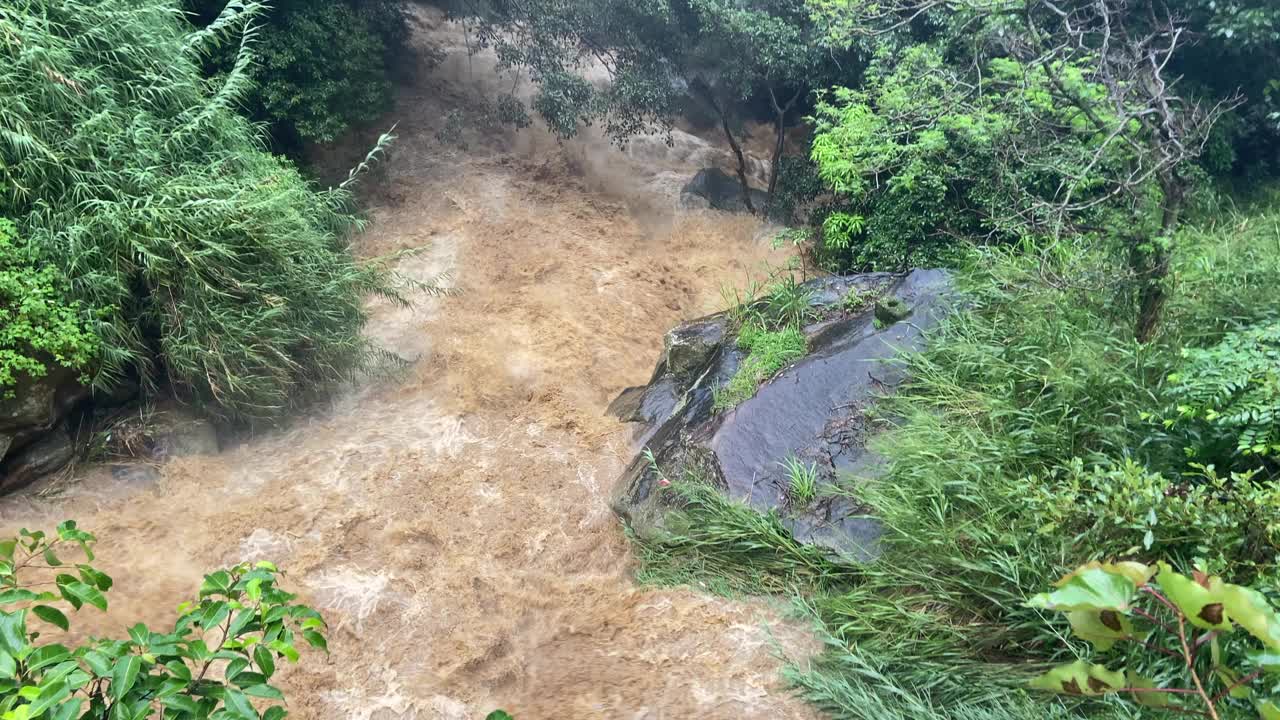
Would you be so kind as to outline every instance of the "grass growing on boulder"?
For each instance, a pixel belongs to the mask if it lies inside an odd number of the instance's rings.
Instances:
[[[889,425],[874,446],[888,460],[884,474],[857,482],[858,497],[883,524],[880,559],[855,567],[830,564],[818,573],[789,534],[720,498],[686,503],[677,527],[640,547],[645,579],[675,580],[798,596],[828,642],[818,661],[793,668],[789,676],[807,698],[835,718],[884,719],[1025,720],[1062,717],[1132,718],[1143,711],[1104,700],[1065,700],[1028,694],[1024,683],[1051,664],[1087,654],[1084,643],[1063,643],[1065,623],[1024,603],[1071,568],[1094,559],[1133,557],[1187,565],[1200,558],[1206,571],[1261,590],[1274,591],[1280,564],[1280,483],[1227,455],[1213,468],[1196,468],[1188,459],[1199,438],[1159,420],[1174,400],[1168,381],[1186,347],[1215,347],[1227,333],[1267,321],[1273,304],[1265,299],[1280,267],[1273,233],[1240,234],[1232,223],[1217,229],[1188,231],[1174,260],[1176,289],[1164,334],[1153,343],[1139,345],[1116,290],[1125,280],[1123,268],[1105,253],[1076,248],[1051,257],[1026,257],[996,250],[961,276],[967,308],[943,321],[924,352],[910,357],[910,378],[876,415]],[[1142,669],[1146,649],[1120,644],[1090,661]],[[1228,256],[1214,249],[1225,243],[1236,251]]]
[[[754,396],[760,385],[788,365],[807,354],[807,343],[803,333],[798,327],[786,326],[779,330],[767,330],[753,322],[743,326],[737,341],[738,346],[748,354],[734,375],[724,387],[715,391],[714,406],[717,411],[729,409]]]

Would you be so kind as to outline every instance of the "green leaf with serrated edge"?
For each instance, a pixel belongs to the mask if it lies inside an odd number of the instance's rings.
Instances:
[[[1126,615],[1113,610],[1094,611],[1090,610],[1078,610],[1067,613],[1067,617],[1075,636],[1090,643],[1099,651],[1109,650],[1117,641],[1132,639],[1142,640],[1146,634],[1135,630],[1132,623]]]
[[[1255,707],[1259,715],[1262,720],[1280,720],[1280,706],[1274,701],[1268,701],[1257,703]]]
[[[110,693],[113,700],[119,701],[131,690],[136,681],[141,668],[141,658],[135,655],[129,655],[117,660],[112,671]]]
[[[1085,610],[1127,612],[1137,589],[1132,580],[1124,575],[1110,573],[1096,567],[1082,569],[1068,576],[1062,580],[1056,590],[1034,596],[1027,602],[1028,606],[1062,611]]]
[[[69,621],[65,615],[59,609],[46,605],[37,605],[32,608],[32,612],[42,620],[56,626],[65,631],[69,630]]]
[[[1267,646],[1273,648],[1280,648],[1280,617],[1263,595],[1249,588],[1226,583],[1222,588],[1220,596],[1228,617]]]
[[[1123,671],[1112,671],[1101,665],[1092,665],[1081,659],[1073,663],[1057,667],[1030,682],[1029,688],[1064,694],[1094,696],[1116,691],[1125,687],[1125,676]]]
[[[1157,581],[1161,589],[1169,600],[1183,612],[1191,623],[1200,629],[1230,631],[1231,625],[1221,597],[1222,583],[1219,578],[1206,578],[1207,587],[1190,578],[1174,572],[1167,564],[1161,563]]]
[[[253,654],[254,661],[263,674],[268,677],[274,674],[275,670],[274,659],[269,649],[260,645],[254,647]]]

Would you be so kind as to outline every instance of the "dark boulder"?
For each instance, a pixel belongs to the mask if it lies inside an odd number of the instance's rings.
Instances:
[[[89,397],[89,389],[80,383],[76,372],[56,367],[41,377],[21,376],[17,384],[0,397],[0,493],[28,484],[38,476],[59,470],[74,457],[74,453],[62,452],[73,445],[59,425]]]
[[[0,464],[0,493],[7,493],[24,487],[45,476],[61,470],[76,457],[76,447],[72,437],[62,425],[43,433],[37,439],[17,450],[11,452]]]
[[[729,497],[763,511],[776,510],[797,540],[822,546],[843,558],[860,561],[875,556],[880,527],[856,501],[856,477],[874,476],[882,462],[865,448],[873,427],[867,416],[877,397],[893,390],[906,376],[898,354],[923,347],[924,332],[936,324],[948,308],[952,290],[949,276],[941,270],[918,270],[906,275],[872,274],[808,282],[820,319],[805,327],[810,352],[759,389],[755,396],[727,412],[713,412],[713,391],[733,376],[742,358],[723,315],[697,321],[671,331],[663,359],[649,385],[625,391],[610,409],[626,420],[643,423],[637,433],[666,477],[683,477],[691,473],[717,486]],[[677,501],[677,496],[658,487],[658,478],[643,452],[630,463],[616,487],[612,508],[640,535],[662,534],[665,514]],[[784,462],[791,458],[817,470],[819,490],[815,499],[795,498]],[[672,338],[704,338],[716,347],[697,346],[672,372]],[[859,303],[849,311],[842,302],[855,289],[860,297],[894,298],[897,302]],[[703,329],[719,326],[719,334],[706,334]]]
[[[747,207],[743,197],[742,187],[738,178],[718,168],[707,168],[699,171],[689,183],[684,186],[681,195],[681,205],[687,208],[708,208],[731,212],[747,212]],[[754,210],[758,212],[763,209],[769,197],[765,191],[752,188],[750,194]]]

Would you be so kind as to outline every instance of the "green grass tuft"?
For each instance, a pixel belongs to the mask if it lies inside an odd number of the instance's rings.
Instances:
[[[754,396],[760,385],[791,363],[803,357],[807,351],[807,343],[802,330],[789,326],[779,330],[765,330],[751,322],[742,327],[738,340],[738,346],[749,353],[731,380],[723,387],[715,391],[714,406],[717,412],[732,408]]]

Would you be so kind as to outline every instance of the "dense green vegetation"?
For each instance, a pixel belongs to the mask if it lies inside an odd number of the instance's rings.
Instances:
[[[886,526],[881,559],[865,566],[844,566],[798,551],[781,526],[709,493],[674,485],[675,491],[695,494],[670,537],[642,547],[646,580],[701,582],[721,591],[798,593],[829,635],[830,651],[817,665],[792,676],[808,697],[839,718],[1037,718],[1068,712],[1127,718],[1133,710],[1106,705],[1056,705],[1024,695],[1019,687],[1053,663],[1068,661],[1085,648],[1060,642],[1064,627],[1025,601],[1082,561],[1132,557],[1165,559],[1183,568],[1202,563],[1206,571],[1272,595],[1280,540],[1280,488],[1275,467],[1222,442],[1176,414],[1190,371],[1204,363],[1191,348],[1202,348],[1222,370],[1195,373],[1211,398],[1231,400],[1239,377],[1252,377],[1254,344],[1241,344],[1234,327],[1251,327],[1278,312],[1274,301],[1241,308],[1240,298],[1257,298],[1280,274],[1274,214],[1184,231],[1174,259],[1170,320],[1158,342],[1139,344],[1115,296],[1125,259],[1082,247],[1029,256],[1010,250],[989,250],[961,276],[970,308],[944,322],[927,351],[911,359],[912,381],[877,412],[886,431],[874,444],[891,463],[883,477],[850,481],[857,495]],[[1118,646],[1095,662],[1142,667],[1130,648]]]
[[[16,227],[11,221],[0,217],[0,394],[11,395],[20,375],[43,377],[50,371],[50,365],[79,371],[86,368],[98,352],[97,339],[85,327],[79,305],[66,299],[67,285],[66,278],[57,267],[42,263],[38,253],[17,234]]]
[[[168,2],[122,3],[97,1],[35,0],[5,7],[0,16],[0,93],[6,98],[0,153],[0,216],[12,218],[18,234],[4,234],[16,255],[5,255],[5,278],[41,293],[7,294],[6,312],[19,314],[26,324],[5,331],[20,333],[24,370],[52,360],[87,371],[96,387],[107,391],[133,377],[149,387],[162,386],[216,415],[237,419],[274,417],[361,366],[372,350],[360,336],[363,294],[390,290],[376,268],[358,264],[347,251],[346,238],[360,225],[350,214],[347,188],[317,192],[290,163],[266,152],[256,131],[235,109],[252,86],[247,34],[257,6],[229,10],[204,30],[192,32]],[[239,48],[233,68],[210,83],[200,74],[200,60],[226,43]]]
[[[93,565],[95,537],[68,520],[52,534],[24,530],[16,537],[0,542],[0,680],[0,716],[7,720],[137,719],[163,717],[167,719],[282,720],[287,714],[280,689],[270,684],[279,664],[298,661],[300,642],[327,651],[324,621],[314,609],[293,602],[296,597],[277,586],[280,573],[271,562],[247,563],[206,575],[196,600],[182,603],[172,631],[157,632],[140,623],[128,629],[128,639],[93,638],[70,646],[46,639],[51,630],[67,631],[71,626],[68,613],[90,607],[106,611],[113,580]]]
[[[253,51],[258,61],[248,70],[255,83],[242,99],[252,118],[268,123],[274,144],[295,151],[305,142],[332,142],[350,127],[373,120],[390,108],[393,68],[408,61],[407,26],[402,4],[388,0],[339,0],[331,3],[312,0],[288,0],[270,3],[256,18]],[[215,21],[224,8],[237,5],[226,0],[185,0],[193,21],[204,27]],[[204,59],[205,68],[216,77],[234,67],[239,49],[230,45]]]

